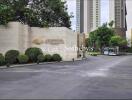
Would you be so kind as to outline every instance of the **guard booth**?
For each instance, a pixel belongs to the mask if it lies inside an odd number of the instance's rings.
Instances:
[[[104,55],[113,56],[121,55],[120,54],[119,49],[119,47],[105,47],[103,51]]]

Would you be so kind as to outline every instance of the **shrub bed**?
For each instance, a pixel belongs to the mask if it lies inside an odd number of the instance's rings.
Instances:
[[[18,58],[17,58],[20,64],[24,64],[28,63],[29,58],[28,57],[27,55],[19,55]]]
[[[10,50],[6,52],[5,57],[6,63],[13,64],[18,63],[17,58],[19,55],[19,51],[15,50]]]
[[[45,60],[45,56],[42,54],[37,57],[38,62],[44,62]]]
[[[131,53],[132,53],[132,47],[128,47],[127,49],[126,47],[126,52]]]
[[[99,56],[96,54],[91,54],[91,56]]]
[[[54,54],[52,55],[48,54],[44,55],[43,54],[42,50],[40,48],[32,47],[34,48],[29,48],[24,52],[26,53],[22,55],[18,55],[20,54],[19,51],[15,50],[10,50],[5,53],[5,58],[0,52],[0,66],[5,65],[7,65],[8,68],[10,65],[11,64],[17,64],[17,63],[21,64],[25,64],[31,62],[29,63],[38,62],[36,63],[43,62],[47,62],[58,61],[58,62],[62,61],[62,57],[58,54]]]
[[[25,55],[27,55],[28,56],[30,61],[33,62],[37,62],[37,57],[41,54],[43,54],[41,49],[40,48],[32,47],[34,48],[29,48],[25,51]]]
[[[0,52],[0,66],[4,65],[5,63],[5,58]]]
[[[62,61],[62,57],[58,54],[53,54],[52,59],[54,61],[58,61],[58,62]]]
[[[45,57],[45,61],[47,62],[51,62],[52,60],[52,56],[50,54],[46,54]]]

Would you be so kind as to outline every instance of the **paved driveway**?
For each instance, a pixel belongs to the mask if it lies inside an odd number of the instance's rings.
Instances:
[[[86,60],[74,62],[68,62],[52,64],[40,65],[31,66],[27,66],[19,68],[15,68],[0,70],[0,99],[107,99],[132,99],[132,56],[111,57],[105,56],[100,56],[96,57],[90,57]]]

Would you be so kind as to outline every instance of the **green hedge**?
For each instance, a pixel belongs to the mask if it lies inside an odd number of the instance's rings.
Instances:
[[[127,49],[126,47],[126,52],[131,53],[132,53],[132,47],[128,47]]]
[[[99,56],[96,54],[91,54],[91,56]]]
[[[10,50],[6,52],[5,57],[6,63],[13,64],[18,63],[17,58],[19,55],[19,51],[15,50]]]
[[[27,55],[19,55],[18,58],[17,58],[20,64],[24,64],[28,63],[29,58],[28,57]]]
[[[52,60],[52,56],[50,54],[46,54],[45,57],[45,61],[47,62],[51,62]]]
[[[58,54],[53,54],[52,59],[54,61],[62,61],[62,57]]]
[[[30,61],[33,62],[37,62],[37,57],[41,54],[43,54],[41,49],[40,48],[32,47],[34,48],[29,48],[25,51],[25,55],[27,55],[28,56]]]
[[[45,56],[42,54],[37,57],[38,62],[44,62],[45,60]]]
[[[0,66],[4,65],[5,63],[5,58],[0,52]]]
[[[7,64],[7,65],[20,63],[21,64],[25,64],[29,62],[31,63],[34,62],[39,62],[37,63],[41,62],[45,62],[58,61],[58,62],[62,60],[62,57],[58,54],[52,54],[54,55],[46,54],[44,57],[42,50],[40,48],[32,47],[33,48],[28,48],[25,52],[25,54],[21,55],[19,55],[19,51],[15,50],[10,50],[6,52],[5,57],[1,54],[0,55],[0,66]]]

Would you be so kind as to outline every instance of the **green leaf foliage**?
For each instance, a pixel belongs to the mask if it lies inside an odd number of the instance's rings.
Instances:
[[[46,54],[45,57],[45,61],[47,62],[51,62],[52,60],[52,56],[50,54]]]
[[[104,24],[96,30],[90,33],[89,37],[91,45],[94,47],[98,47],[101,48],[107,46],[109,46],[109,42],[111,38],[115,33],[114,30],[108,27],[107,28],[107,24],[108,23]]]
[[[56,26],[60,27],[61,26],[70,28],[71,24],[70,19],[72,16],[68,15],[67,9],[65,5],[65,2],[63,2],[60,0],[0,0],[0,15],[2,16],[0,22],[0,24],[5,24],[9,22],[10,21],[20,21],[31,26],[36,27],[52,27]]]
[[[44,62],[45,60],[45,56],[42,54],[40,54],[40,56],[39,54],[37,58],[38,62]]]
[[[62,61],[62,57],[58,54],[53,54],[52,59],[54,61],[58,61],[58,62]]]
[[[0,66],[4,65],[5,63],[5,58],[0,52]]]
[[[30,61],[33,62],[37,62],[37,57],[41,54],[43,54],[42,50],[40,48],[32,47],[33,48],[29,48],[25,51],[25,55],[27,55],[28,56]]]
[[[29,58],[28,57],[27,55],[19,55],[18,58],[17,58],[20,64],[24,64],[28,63]]]
[[[13,64],[17,63],[18,61],[17,62],[17,58],[19,55],[19,51],[15,50],[10,50],[6,52],[5,57],[6,63]]]
[[[116,35],[112,37],[111,36],[110,45],[113,46],[122,46],[120,47],[125,46],[127,45],[127,41],[121,37],[117,35]]]

